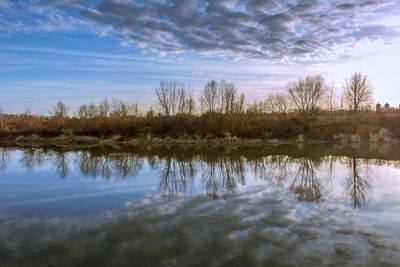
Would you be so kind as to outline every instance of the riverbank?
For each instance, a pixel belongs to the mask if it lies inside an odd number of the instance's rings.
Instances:
[[[372,144],[376,145],[383,144],[399,144],[398,140],[393,138],[387,130],[383,129],[380,132],[373,134],[367,139],[363,139],[358,135],[351,135],[339,134],[331,139],[308,139],[301,135],[296,138],[284,139],[255,139],[231,137],[219,138],[194,138],[190,137],[172,138],[168,137],[164,138],[150,137],[150,136],[139,138],[126,138],[119,136],[115,136],[108,138],[99,138],[91,136],[69,136],[63,135],[55,137],[46,137],[37,135],[21,136],[16,137],[0,138],[0,146],[25,147],[45,147],[49,146],[56,147],[84,148],[97,147],[112,147],[116,148],[147,145],[148,146],[176,146],[199,147],[255,147],[279,145],[293,145],[300,146],[318,144]]]

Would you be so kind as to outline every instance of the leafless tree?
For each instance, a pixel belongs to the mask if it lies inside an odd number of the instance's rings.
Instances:
[[[357,112],[361,110],[370,108],[373,100],[373,88],[367,75],[363,75],[362,73],[355,73],[348,81],[347,79],[344,89],[344,93],[343,100],[345,105],[350,111]]]
[[[203,90],[202,95],[200,100],[203,112],[214,112],[227,114],[230,113],[240,113],[244,111],[245,98],[244,94],[239,94],[234,84],[225,82],[223,79],[221,82],[212,81],[207,83]]]
[[[115,99],[112,100],[111,111],[111,116],[113,116],[121,118],[125,118],[129,116],[137,116],[139,112],[138,113],[138,109],[137,104],[133,104],[126,101],[119,100]]]
[[[53,108],[52,115],[56,118],[58,126],[58,130],[59,132],[64,124],[65,118],[69,117],[68,116],[68,109],[69,109],[62,101],[58,101],[56,105]]]
[[[200,101],[201,103],[202,111],[207,113],[208,112],[217,112],[218,104],[218,89],[219,85],[216,81],[212,80],[206,84],[203,90]]]
[[[111,106],[107,98],[104,98],[100,103],[98,109],[98,116],[102,117],[106,117],[109,116],[110,110],[111,110]]]
[[[58,101],[56,105],[53,108],[52,115],[56,117],[64,118],[68,116],[68,108],[62,101]]]
[[[3,130],[5,122],[5,120],[4,111],[2,107],[0,105],[0,130]]]
[[[98,107],[92,103],[88,105],[83,105],[78,108],[77,114],[79,118],[96,118],[94,117],[98,116]]]
[[[289,85],[289,89],[288,91],[292,102],[297,111],[302,114],[304,118],[308,120],[314,117],[321,108],[325,100],[327,92],[327,87],[325,84],[324,79],[320,76],[316,76],[310,77],[310,76],[303,80],[300,80]]]
[[[289,97],[285,94],[279,93],[275,94],[272,94],[268,96],[264,103],[265,103],[265,108],[268,113],[275,113],[283,115],[285,117],[289,111],[290,109]]]
[[[157,98],[157,106],[163,115],[168,116],[173,116],[177,113],[179,104],[179,91],[182,89],[183,85],[175,81],[161,81],[159,87],[155,89],[155,91]]]
[[[183,86],[178,91],[178,96],[179,100],[178,107],[178,111],[177,113],[183,115],[181,114],[193,115],[193,114],[195,111],[195,101],[193,97],[192,93],[190,89]]]

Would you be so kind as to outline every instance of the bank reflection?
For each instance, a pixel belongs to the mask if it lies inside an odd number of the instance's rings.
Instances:
[[[176,197],[189,194],[193,191],[204,191],[211,199],[225,198],[235,193],[243,185],[250,181],[257,181],[269,186],[280,186],[288,189],[300,200],[310,202],[321,202],[325,195],[334,191],[332,179],[341,180],[341,194],[351,201],[354,207],[363,207],[369,200],[371,188],[370,165],[379,166],[385,164],[390,164],[395,167],[400,167],[399,162],[388,162],[380,160],[371,160],[331,156],[317,157],[306,155],[299,157],[294,157],[286,155],[272,155],[255,157],[213,153],[205,154],[175,153],[153,154],[149,155],[132,152],[128,153],[109,153],[94,151],[69,152],[32,148],[23,150],[18,161],[19,165],[31,171],[36,167],[47,165],[62,179],[67,179],[68,175],[76,171],[85,177],[96,179],[104,179],[112,182],[127,181],[133,181],[145,167],[153,170],[158,191],[166,197]],[[10,160],[12,151],[5,149],[0,149],[0,169],[5,170]]]

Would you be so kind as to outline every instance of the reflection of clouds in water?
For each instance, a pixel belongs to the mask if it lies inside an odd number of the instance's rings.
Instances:
[[[77,152],[67,152],[32,148],[23,150],[18,163],[29,170],[33,170],[35,166],[42,166],[49,163],[54,171],[60,178],[65,179],[72,169],[77,169],[84,177],[99,178],[116,182],[130,180],[134,180],[141,172],[145,164],[150,166],[156,177],[158,191],[162,193],[167,197],[175,197],[193,193],[201,189],[212,199],[224,198],[235,193],[239,187],[253,180],[261,181],[269,184],[289,187],[294,194],[301,200],[315,202],[323,201],[325,195],[332,191],[332,174],[338,169],[348,169],[350,174],[342,185],[346,187],[344,193],[353,203],[354,207],[361,207],[368,201],[370,188],[370,180],[368,175],[358,175],[363,169],[367,168],[369,164],[382,164],[386,163],[379,160],[364,160],[330,156],[312,158],[306,154],[302,157],[292,157],[285,155],[275,155],[254,157],[211,153],[202,155],[165,153],[160,155],[149,155],[132,152],[128,153],[107,153],[83,151]],[[358,162],[356,170],[358,174],[354,175],[353,161]],[[395,167],[399,167],[398,162],[391,162]],[[7,158],[8,153],[3,153],[3,158]]]
[[[19,244],[37,248],[29,259],[39,261],[41,251],[48,251],[54,264],[58,266],[65,266],[64,260],[68,258],[68,264],[72,266],[128,266],[166,266],[300,266],[378,266],[383,264],[396,265],[400,260],[400,248],[399,243],[358,222],[354,210],[328,202],[318,204],[306,204],[296,201],[283,189],[261,189],[257,187],[250,187],[235,196],[224,200],[211,200],[204,196],[167,201],[161,196],[147,198],[138,203],[125,203],[125,216],[117,222],[95,227],[83,236],[71,235],[66,242],[53,244],[47,243],[37,244],[43,240]],[[17,257],[20,247],[14,246],[14,251],[8,252]],[[47,245],[56,248],[49,251]]]

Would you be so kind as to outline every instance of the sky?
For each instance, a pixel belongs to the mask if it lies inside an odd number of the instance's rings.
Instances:
[[[97,102],[106,97],[127,100],[137,103],[144,110],[154,104],[154,90],[161,80],[175,80],[190,86],[197,97],[206,81],[224,79],[235,84],[239,91],[245,93],[249,102],[262,99],[271,93],[286,91],[288,83],[310,75],[322,75],[329,86],[334,84],[339,97],[346,79],[356,72],[362,72],[370,77],[374,86],[374,101],[398,106],[400,102],[400,0],[157,0],[98,0],[90,1],[74,0],[20,1],[0,0],[0,105],[6,112],[19,113],[28,109],[34,114],[47,114],[58,100],[64,101],[72,110],[83,104]]]

